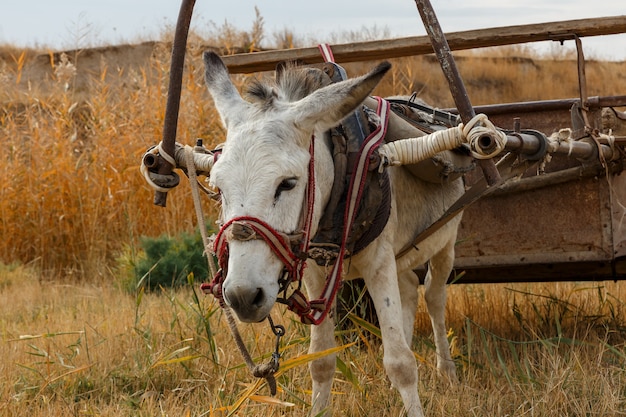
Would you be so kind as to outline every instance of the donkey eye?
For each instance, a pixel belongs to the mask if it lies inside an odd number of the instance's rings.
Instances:
[[[283,191],[288,191],[292,189],[296,186],[297,182],[297,178],[293,177],[282,180],[281,182],[278,186],[275,193],[274,199],[277,200],[280,196]]]

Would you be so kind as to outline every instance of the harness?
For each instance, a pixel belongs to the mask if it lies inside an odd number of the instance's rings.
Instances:
[[[361,111],[357,110],[340,126],[332,134],[334,146],[333,153],[335,159],[345,159],[345,164],[335,164],[343,167],[335,178],[331,200],[325,208],[317,235],[311,236],[315,194],[314,152],[316,137],[312,135],[310,147],[309,175],[299,230],[296,234],[286,234],[278,231],[262,220],[251,216],[234,217],[221,227],[213,243],[213,249],[220,267],[210,283],[201,284],[201,290],[210,293],[223,302],[222,286],[228,271],[228,243],[233,240],[244,241],[258,239],[265,241],[284,266],[279,282],[281,296],[277,300],[299,316],[302,323],[318,325],[325,319],[333,305],[335,297],[341,283],[343,260],[364,248],[382,232],[390,214],[390,188],[387,173],[370,168],[371,161],[376,159],[373,152],[381,145],[386,134],[390,104],[381,98],[377,98],[376,120],[380,122],[366,138]],[[319,264],[329,266],[332,262],[332,268],[326,279],[324,288],[317,298],[308,300],[302,290],[302,280],[308,257],[312,258]],[[333,62],[332,52],[325,53],[322,45],[321,48],[328,65],[325,70],[333,82],[348,78],[343,68]],[[297,287],[288,294],[292,282]],[[347,189],[345,193],[337,191]],[[354,163],[348,164],[351,159]]]
[[[361,148],[365,142],[368,133],[376,130],[378,121],[376,113],[372,116],[372,111],[364,106],[362,110],[357,110],[343,120],[341,124],[329,133],[332,148],[334,171],[334,181],[329,200],[325,208],[316,233],[312,240],[308,254],[318,265],[327,266],[335,262],[341,243],[345,220],[345,211],[349,196],[347,191],[356,167]],[[346,257],[352,256],[361,251],[381,234],[389,218],[391,207],[391,194],[390,183],[387,171],[373,170],[367,172],[363,180],[362,189],[358,212],[351,227],[346,246]],[[332,53],[325,44],[319,46],[326,60],[323,69],[333,83],[347,79],[346,71],[333,61]]]
[[[205,292],[213,294],[218,299],[223,300],[222,286],[227,274],[228,256],[228,242],[234,240],[245,241],[255,239],[263,239],[284,265],[283,273],[279,281],[280,291],[283,295],[278,300],[298,315],[303,323],[317,325],[325,319],[332,307],[338,289],[340,285],[344,258],[351,254],[350,249],[359,248],[363,243],[364,233],[357,233],[361,239],[355,240],[350,239],[356,219],[363,217],[359,210],[364,196],[368,177],[377,172],[369,169],[375,151],[381,144],[386,133],[390,104],[381,98],[377,98],[378,106],[376,113],[381,123],[377,127],[362,143],[357,153],[356,163],[351,171],[342,219],[341,234],[332,268],[326,279],[324,288],[318,297],[309,301],[301,290],[302,279],[311,243],[311,232],[315,190],[314,155],[315,137],[312,137],[310,148],[309,177],[301,221],[300,233],[289,235],[278,231],[260,219],[249,216],[237,217],[230,220],[221,227],[214,242],[214,248],[220,268],[210,283],[202,284],[201,289]],[[388,205],[381,204],[382,209],[378,208],[375,213],[384,218],[385,224],[389,214]],[[291,283],[296,283],[296,288],[287,295]],[[378,227],[382,231],[384,225]]]

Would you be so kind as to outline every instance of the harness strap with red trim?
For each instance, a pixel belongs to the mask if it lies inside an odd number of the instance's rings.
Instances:
[[[367,137],[358,154],[358,160],[353,173],[347,195],[348,199],[344,216],[344,228],[342,234],[341,244],[337,258],[330,273],[327,277],[324,289],[318,299],[312,300],[308,303],[311,311],[301,316],[302,322],[316,325],[322,322],[332,307],[337,291],[341,282],[343,260],[346,254],[346,247],[350,232],[358,211],[372,154],[381,144],[386,133],[389,107],[389,103],[378,97],[378,105],[377,114],[382,122],[371,135]]]

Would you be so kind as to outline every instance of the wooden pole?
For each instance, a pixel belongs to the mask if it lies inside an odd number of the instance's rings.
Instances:
[[[458,70],[445,35],[442,30],[435,12],[429,0],[416,0],[416,4],[424,25],[426,29],[436,56],[439,62],[443,73],[448,83],[450,91],[462,120],[466,125],[476,115],[467,92],[463,81]],[[489,186],[495,185],[501,181],[500,175],[492,159],[479,159],[478,163]],[[485,148],[492,146],[495,142],[495,138],[487,134],[480,138],[479,143],[484,143]]]
[[[451,50],[459,50],[508,45],[530,42],[572,40],[575,36],[584,37],[626,33],[626,15],[605,17],[502,27],[447,33],[445,35]],[[394,39],[332,45],[333,54],[336,61],[340,63],[375,60],[422,55],[433,53],[432,45],[428,36],[419,36]],[[258,52],[225,56],[223,58],[231,73],[248,73],[274,70],[277,64],[283,61],[298,59],[308,64],[324,63],[317,47],[289,49]]]

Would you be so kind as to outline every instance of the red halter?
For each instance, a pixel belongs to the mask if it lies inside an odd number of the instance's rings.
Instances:
[[[289,298],[281,300],[300,315],[305,312],[306,308],[301,306],[301,302],[295,303],[288,302],[291,297],[306,302],[306,297],[299,291],[306,263],[308,249],[311,238],[311,230],[314,210],[315,192],[314,151],[315,139],[312,135],[310,147],[309,175],[305,203],[301,217],[301,228],[302,232],[290,235],[278,231],[264,221],[251,216],[242,216],[231,219],[221,227],[215,240],[213,249],[217,257],[220,268],[210,284],[202,284],[201,289],[212,294],[222,300],[222,284],[227,274],[228,256],[228,242],[232,239],[244,241],[246,240],[261,239],[267,243],[272,251],[281,261],[285,267],[285,271],[281,291],[285,291],[290,282],[299,282],[298,288]]]

